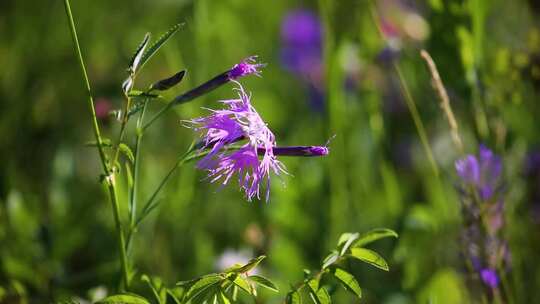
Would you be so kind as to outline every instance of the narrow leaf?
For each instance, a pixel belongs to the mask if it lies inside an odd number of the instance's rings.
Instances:
[[[174,291],[175,290],[167,289],[167,294],[170,299],[171,297],[174,302],[174,304],[181,304],[181,302],[180,298],[177,294],[176,295]]]
[[[220,291],[218,296],[218,300],[220,304],[229,304],[231,303],[227,296],[222,292],[224,291]]]
[[[150,90],[155,90],[164,91],[169,89],[181,82],[185,75],[186,72],[187,71],[183,70],[165,79],[160,80],[151,85]]]
[[[252,289],[249,284],[244,278],[239,275],[235,275],[234,279],[232,280],[234,283],[236,285],[246,292],[247,293],[251,295],[252,293]]]
[[[331,298],[326,288],[320,288],[318,292],[317,291],[317,296],[321,304],[330,304],[331,302]]]
[[[149,42],[150,37],[150,33],[146,33],[144,37],[142,42],[140,43],[132,57],[129,64],[129,70],[130,74],[132,74],[136,72],[140,64],[144,54],[146,54],[144,52]]]
[[[159,37],[157,41],[152,44],[144,53],[141,59],[139,65],[141,69],[147,61],[158,51],[160,47],[168,41],[180,28],[183,24],[176,24],[165,33],[161,36]]]
[[[351,251],[351,256],[362,261],[372,265],[373,266],[379,268],[383,270],[388,271],[389,269],[387,262],[377,253],[371,250],[364,248],[352,248]]]
[[[247,272],[256,267],[260,262],[266,258],[267,257],[263,255],[256,258],[251,259],[250,261],[241,267],[238,268],[234,270],[234,272],[243,273]]]
[[[315,304],[322,304],[318,296],[317,295],[319,282],[315,279],[311,279],[308,283],[309,294],[312,300]]]
[[[289,304],[301,304],[302,302],[300,294],[295,290],[293,290],[288,293],[286,297],[286,303]]]
[[[346,242],[352,235],[356,234],[357,233],[352,233],[346,232],[348,233],[344,233],[340,235],[338,242],[338,246],[340,246]]]
[[[346,241],[341,249],[340,255],[343,256],[347,251],[353,242],[358,239],[359,235],[359,233],[353,233],[351,234],[350,234]]]
[[[331,254],[326,257],[323,261],[322,269],[325,269],[334,263],[338,260],[339,256],[338,252],[332,252]]]
[[[309,293],[312,300],[317,304],[327,304],[331,303],[331,299],[330,296],[325,288],[319,288],[319,282],[314,279],[313,279],[308,282],[309,289]]]
[[[120,295],[115,295],[107,297],[104,299],[100,301],[96,302],[96,304],[150,304],[150,302],[146,299],[140,296],[133,294],[118,294]]]
[[[275,292],[277,292],[279,291],[276,285],[273,283],[268,279],[262,276],[254,275],[247,277],[254,282],[259,285]]]
[[[370,231],[364,234],[357,239],[354,243],[353,247],[361,247],[365,245],[380,239],[389,237],[393,237],[397,238],[398,234],[394,231],[390,229],[381,228],[377,228]]]
[[[353,293],[361,299],[362,293],[361,289],[357,281],[352,274],[349,273],[342,269],[338,268],[336,268],[333,273],[336,278],[342,283],[345,288]]]
[[[200,279],[189,289],[187,297],[189,299],[196,297],[202,293],[206,290],[215,285],[220,283],[223,279],[220,275],[216,274],[211,274],[213,275],[208,275],[203,277]]]

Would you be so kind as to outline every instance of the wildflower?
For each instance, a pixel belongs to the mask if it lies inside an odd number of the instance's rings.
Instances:
[[[497,287],[499,283],[499,279],[497,274],[495,270],[487,268],[481,270],[480,273],[481,278],[484,283],[488,286],[492,288],[496,288]]]
[[[112,108],[111,104],[108,99],[102,98],[98,98],[95,103],[95,109],[96,117],[99,119],[107,119]]]
[[[281,26],[281,30],[282,48],[281,52],[282,62],[287,69],[311,81],[319,82],[322,75],[322,26],[317,15],[310,11],[306,10],[296,10],[288,13],[284,19]]]
[[[500,185],[502,172],[502,160],[484,145],[480,145],[478,155],[469,155],[455,162],[456,172],[465,187],[461,190],[462,212],[465,226],[462,235],[464,250],[473,267],[474,271],[478,273],[483,284],[491,289],[497,288],[499,283],[499,277],[495,269],[497,265],[510,264],[510,253],[501,232],[504,225],[504,202]]]
[[[257,56],[250,56],[240,62],[241,63],[236,64],[230,69],[218,75],[193,89],[174,98],[171,104],[174,105],[185,103],[210,92],[219,87],[231,81],[235,81],[240,78],[253,74],[259,76],[261,72],[260,69],[267,65],[265,64],[256,62]]]
[[[464,158],[457,161],[455,165],[457,173],[464,183],[473,187],[479,194],[482,200],[488,200],[492,198],[497,187],[501,176],[502,167],[502,163],[499,157],[494,154],[493,152],[483,145],[480,145],[478,156],[468,155]]]
[[[235,65],[229,70],[227,74],[230,80],[235,80],[241,77],[253,74],[260,76],[260,71],[258,70],[266,65],[261,63],[256,63],[257,56],[250,56],[239,63]]]
[[[260,198],[261,185],[266,188],[266,198],[268,202],[270,187],[270,174],[287,174],[285,167],[277,158],[278,155],[287,156],[325,156],[330,152],[326,146],[306,146],[278,147],[273,133],[251,104],[251,96],[247,94],[241,85],[237,83],[238,98],[220,101],[227,107],[225,109],[211,110],[210,116],[194,119],[188,122],[188,126],[203,133],[201,148],[209,150],[206,156],[198,163],[198,167],[208,171],[208,176],[211,182],[221,181],[223,185],[227,184],[233,176],[237,175],[240,188],[245,193],[249,202],[255,197]],[[233,151],[222,148],[242,140],[246,140],[245,144]]]
[[[278,175],[286,172],[285,168],[273,153],[273,148],[276,144],[274,135],[251,104],[250,97],[238,82],[238,99],[220,101],[228,108],[220,110],[212,110],[212,115],[190,121],[196,125],[195,129],[201,129],[206,131],[203,137],[204,147],[210,149],[209,154],[198,163],[199,168],[208,170],[212,183],[221,180],[225,186],[233,175],[237,174],[240,187],[245,193],[249,202],[254,197],[260,198],[260,185],[266,183],[266,197],[268,201],[270,186],[270,179],[269,175],[271,171]],[[223,146],[241,138],[247,139],[247,143],[233,153],[219,152]],[[259,160],[259,149],[262,155],[262,160]]]

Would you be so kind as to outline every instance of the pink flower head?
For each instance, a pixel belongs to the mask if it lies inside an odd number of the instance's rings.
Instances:
[[[260,63],[256,63],[257,56],[250,56],[239,63],[233,66],[229,71],[227,75],[230,80],[235,80],[239,78],[247,75],[254,74],[260,77],[260,73],[259,69],[267,65],[266,64]]]
[[[219,110],[212,110],[211,116],[195,119],[190,122],[197,126],[193,129],[206,131],[203,135],[204,148],[211,149],[208,155],[199,162],[199,168],[206,169],[212,182],[221,180],[223,185],[226,185],[234,174],[238,175],[239,186],[246,194],[249,202],[255,196],[260,199],[260,185],[266,183],[266,200],[268,200],[270,188],[270,174],[272,170],[275,174],[286,173],[284,166],[273,153],[273,149],[276,145],[275,137],[250,102],[250,97],[238,82],[238,98],[220,101],[228,108]],[[221,148],[242,138],[247,138],[247,143],[234,152],[220,152]]]

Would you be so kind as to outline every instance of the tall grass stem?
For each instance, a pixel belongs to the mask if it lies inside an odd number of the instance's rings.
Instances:
[[[118,237],[118,245],[120,253],[122,273],[125,286],[126,289],[129,289],[129,271],[126,251],[125,250],[125,241],[119,214],[119,206],[116,193],[116,189],[114,181],[114,173],[112,173],[107,163],[107,158],[103,149],[103,145],[94,105],[90,84],[79,43],[73,16],[70,5],[69,0],[64,0],[64,5],[69,25],[74,46],[74,50],[78,58],[78,60],[88,97],[88,105],[90,109],[94,136],[97,143],[100,159],[104,173],[110,199]]]

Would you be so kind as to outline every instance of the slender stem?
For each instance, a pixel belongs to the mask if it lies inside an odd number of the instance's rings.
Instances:
[[[155,115],[151,117],[149,121],[142,127],[142,130],[143,132],[150,126],[159,118],[166,112],[173,107],[174,103],[173,102],[169,102],[166,106],[162,107]]]
[[[439,173],[438,167],[433,155],[432,151],[430,147],[426,131],[413,98],[411,94],[400,67],[398,63],[394,61],[393,66],[395,71],[398,76],[403,94],[408,108],[414,123],[425,153],[427,157],[434,175],[438,177]],[[370,2],[370,8],[373,21],[377,28],[380,35],[383,40],[384,36],[380,27],[378,15],[374,6],[374,2]]]
[[[126,96],[127,100],[126,101],[121,123],[119,136],[118,137],[117,144],[114,155],[113,159],[112,166],[115,166],[119,156],[120,149],[120,145],[122,142],[125,131],[126,126],[129,119],[129,113],[128,113],[131,106],[131,99],[127,94]]]
[[[189,156],[191,152],[193,152],[195,148],[195,142],[193,142],[188,149],[183,155],[178,158],[167,174],[162,180],[158,186],[144,206],[138,219],[135,222],[134,227],[135,229],[149,213],[154,209],[156,205],[154,202],[157,196],[162,189],[172,176],[175,170],[191,159]]]
[[[97,145],[103,170],[106,175],[109,175],[109,169],[107,163],[107,158],[104,151],[102,144],[102,140],[95,110],[95,108],[90,85],[85,66],[81,51],[71,10],[69,0],[65,0],[64,3],[72,38],[74,45],[74,50],[77,56],[78,61],[83,77],[85,88],[87,92],[88,101],[88,105],[91,113],[93,130],[94,135]]]
[[[137,209],[137,197],[139,180],[140,160],[140,154],[142,139],[144,133],[141,128],[148,103],[148,100],[144,100],[143,108],[137,120],[136,141],[134,155],[133,181],[132,186],[130,190],[130,204],[129,202],[130,210],[130,227],[128,231],[126,246],[126,250],[129,254],[132,239],[135,228]]]
[[[126,248],[126,244],[121,222],[120,219],[118,199],[117,199],[115,187],[110,185],[115,184],[112,181],[108,187],[108,188],[112,206],[113,214],[114,219],[118,236],[118,245],[121,257],[122,270],[123,278],[126,290],[129,290],[130,282],[129,269]]]
[[[426,132],[415,103],[402,72],[397,62],[394,63],[394,68],[398,76],[404,94],[405,100],[412,118],[416,127],[417,131],[425,153],[435,176],[439,176],[439,171],[431,149],[429,143]]]
[[[185,163],[185,156],[182,157],[178,158],[174,165],[171,168],[167,174],[162,180],[149,199],[143,208],[141,212],[141,216],[137,219],[135,223],[136,228],[142,221],[156,205],[154,202],[157,196],[162,189],[172,176],[176,169]]]
[[[77,55],[88,97],[88,105],[90,109],[92,118],[93,131],[95,139],[96,140],[100,159],[105,176],[105,180],[108,189],[113,211],[114,218],[118,235],[118,244],[120,252],[123,277],[126,289],[129,289],[129,275],[127,257],[125,250],[125,242],[119,215],[119,208],[114,180],[114,173],[112,172],[107,164],[107,158],[104,152],[102,144],[102,140],[96,114],[90,85],[81,51],[71,10],[69,0],[64,0],[64,5],[70,28],[75,52]]]

